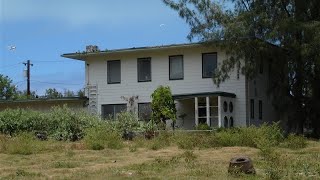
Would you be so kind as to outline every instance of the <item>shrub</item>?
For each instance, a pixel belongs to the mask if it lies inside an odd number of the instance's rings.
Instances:
[[[292,149],[296,149],[305,148],[307,146],[307,142],[306,138],[305,138],[302,136],[298,136],[293,134],[289,134],[289,136],[284,140],[283,147],[289,148]]]
[[[116,118],[117,130],[119,130],[121,132],[131,132],[138,129],[140,124],[139,123],[137,115],[131,112],[120,112],[122,113],[118,113]]]
[[[173,120],[174,122],[176,119],[176,109],[174,101],[172,97],[172,95],[171,90],[169,86],[160,86],[152,93],[151,97],[152,97],[151,107],[152,105],[152,120],[157,124],[158,124],[162,121],[169,119]]]
[[[176,134],[175,132],[175,138],[174,136],[175,142],[179,148],[184,149],[192,149],[196,147],[197,145],[197,143],[196,136],[194,136],[190,133],[181,132],[177,132]]]
[[[108,123],[101,123],[100,125],[90,128],[89,127],[86,131],[86,136],[84,137],[84,141],[86,145],[89,149],[96,150],[101,150],[105,148],[115,149],[119,149],[123,147],[122,140],[120,135],[119,132],[114,131],[109,125]]]
[[[165,131],[161,131],[160,134],[151,140],[150,147],[152,150],[156,150],[166,147],[170,146],[171,142],[172,133],[171,135],[169,132]]]
[[[52,108],[50,112],[39,112],[31,110],[17,109],[7,109],[0,112],[0,132],[4,134],[8,134],[13,135],[22,132],[35,132],[37,131],[44,132],[55,139],[60,140],[70,140],[72,141],[81,139],[83,137],[85,128],[91,127],[98,123],[99,123],[100,119],[96,116],[90,115],[85,112],[81,111],[77,111],[67,108],[67,105],[62,107],[56,107]]]
[[[211,130],[212,128],[205,123],[201,123],[195,128],[198,130]]]

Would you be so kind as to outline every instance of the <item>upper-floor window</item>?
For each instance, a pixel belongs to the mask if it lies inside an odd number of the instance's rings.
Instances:
[[[121,65],[120,60],[114,60],[112,61],[107,61],[107,80],[108,84],[113,84],[122,82],[121,81]]]
[[[217,53],[203,53],[202,56],[202,77],[205,78],[211,78],[213,75],[214,70],[217,68]]]
[[[180,80],[184,78],[183,63],[183,57],[182,55],[179,55],[175,56],[170,56],[169,59],[169,79],[172,80]]]
[[[138,82],[146,82],[151,81],[151,58],[138,58]]]

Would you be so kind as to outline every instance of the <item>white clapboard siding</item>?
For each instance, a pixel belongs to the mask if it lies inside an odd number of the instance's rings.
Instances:
[[[235,93],[237,97],[234,101],[234,120],[235,126],[245,126],[247,118],[246,107],[246,88],[245,77],[241,73],[238,80],[236,70],[230,74],[230,79],[223,83],[218,87],[214,85],[211,78],[203,79],[202,76],[202,53],[217,52],[218,56],[218,65],[225,59],[225,53],[218,49],[213,47],[183,47],[183,48],[148,50],[141,52],[119,53],[116,55],[107,55],[91,57],[86,60],[86,84],[97,84],[98,90],[98,112],[101,112],[101,104],[109,104],[126,103],[121,98],[121,96],[129,97],[130,96],[139,96],[139,102],[151,102],[150,94],[160,85],[169,85],[173,94],[182,94],[208,92],[221,91]],[[169,80],[169,55],[184,55],[184,80]],[[137,82],[137,58],[142,58],[144,57],[151,57],[152,82]],[[107,84],[107,60],[121,60],[121,84]]]

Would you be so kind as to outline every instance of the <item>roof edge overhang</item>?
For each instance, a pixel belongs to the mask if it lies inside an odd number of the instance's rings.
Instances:
[[[84,61],[89,57],[105,55],[114,55],[122,53],[133,53],[138,52],[155,51],[171,49],[177,48],[181,48],[196,47],[206,45],[206,43],[186,43],[184,44],[176,44],[159,46],[135,47],[131,48],[119,49],[110,50],[93,52],[84,52],[70,53],[62,54],[61,57],[67,58]]]
[[[200,97],[215,96],[219,96],[232,98],[236,98],[236,94],[232,93],[219,91],[214,91],[216,92],[209,92],[195,93],[185,94],[181,94],[173,95],[173,99],[176,100],[188,99],[196,97]]]

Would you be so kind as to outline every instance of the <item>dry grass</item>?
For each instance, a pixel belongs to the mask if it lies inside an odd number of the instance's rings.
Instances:
[[[151,150],[150,148],[138,147],[133,151],[128,148],[134,146],[136,142],[125,142],[125,148],[118,150],[110,149],[106,149],[99,151],[89,150],[80,142],[75,143],[50,141],[43,144],[43,146],[47,146],[46,150],[28,155],[10,154],[0,153],[0,179],[103,179],[124,179],[128,178],[139,179],[147,179],[151,178],[158,179],[213,179],[258,179],[265,178],[265,164],[263,160],[259,155],[259,150],[254,148],[244,147],[229,147],[187,150],[180,149],[174,145],[157,150]],[[303,149],[295,150],[280,148],[275,149],[281,154],[282,161],[290,162],[294,165],[299,166],[301,162],[310,163],[305,165],[300,169],[294,169],[288,173],[287,179],[294,177],[300,179],[319,179],[320,175],[320,166],[316,167],[311,161],[319,162],[320,158],[320,142],[308,142],[308,147]],[[229,176],[227,172],[228,163],[231,158],[238,155],[246,155],[252,158],[257,172],[255,176],[242,175],[238,177]],[[292,167],[287,164],[282,167]]]

